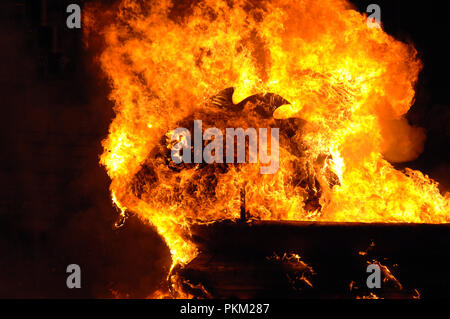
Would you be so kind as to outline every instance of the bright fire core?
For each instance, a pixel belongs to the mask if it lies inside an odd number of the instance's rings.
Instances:
[[[103,141],[104,151],[100,160],[110,176],[113,202],[123,211],[128,210],[154,225],[170,248],[174,265],[187,263],[196,256],[196,248],[188,238],[191,224],[239,218],[241,190],[245,189],[247,210],[252,218],[266,220],[293,220],[308,221],[445,223],[450,221],[450,196],[439,193],[437,183],[419,171],[395,169],[391,163],[410,161],[421,153],[425,136],[422,129],[410,126],[404,117],[414,101],[414,87],[422,66],[414,46],[396,40],[379,28],[369,28],[366,16],[358,12],[346,1],[335,0],[315,1],[311,0],[233,1],[203,0],[182,8],[176,6],[169,0],[145,4],[141,1],[124,0],[106,13],[95,7],[89,7],[85,23],[88,42],[93,33],[100,35],[105,43],[98,60],[109,79],[116,115],[110,126],[108,137]],[[204,192],[198,188],[192,189],[193,180],[202,181],[198,167],[174,171],[163,162],[151,157],[154,149],[161,146],[161,138],[192,114],[203,116],[202,120],[223,119],[208,104],[209,98],[229,87],[236,88],[231,98],[235,104],[254,94],[275,93],[290,102],[272,112],[277,120],[300,119],[306,121],[292,137],[293,144],[299,140],[305,147],[302,157],[320,188],[317,209],[306,209],[305,198],[309,190],[299,184],[290,182],[300,167],[291,159],[297,155],[280,146],[280,167],[276,174],[260,175],[258,164],[234,166],[223,172],[213,172],[214,192]],[[134,188],[137,174],[150,159],[152,183],[142,183],[138,197]],[[235,127],[258,127],[258,118],[250,111],[243,111],[237,118]],[[339,181],[330,184],[330,171]]]

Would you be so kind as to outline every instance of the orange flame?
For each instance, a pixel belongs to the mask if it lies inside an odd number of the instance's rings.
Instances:
[[[421,172],[408,169],[399,172],[389,163],[411,160],[420,153],[424,137],[422,130],[410,126],[404,117],[414,100],[414,86],[421,68],[421,62],[414,47],[396,40],[381,29],[368,27],[365,17],[344,0],[275,0],[270,2],[203,0],[183,10],[168,0],[145,5],[136,0],[123,0],[103,14],[93,7],[89,8],[85,23],[87,37],[96,32],[103,37],[104,47],[99,59],[103,70],[109,78],[116,116],[111,124],[100,161],[105,167],[112,181],[110,188],[116,205],[123,211],[125,207],[151,223],[165,239],[171,251],[174,265],[189,262],[196,254],[196,248],[189,240],[190,225],[194,223],[239,218],[240,190],[244,187],[246,191],[246,204],[251,216],[266,220],[313,220],[330,221],[444,223],[450,221],[449,196],[440,195],[437,183]],[[292,139],[301,138],[307,149],[304,155],[314,163],[312,170],[321,187],[319,210],[305,209],[305,193],[299,186],[285,183],[299,168],[292,164],[292,155],[280,144],[280,170],[274,175],[260,175],[257,165],[243,165],[218,174],[213,196],[208,197],[199,190],[190,194],[182,190],[198,178],[198,167],[174,173],[163,163],[152,160],[152,174],[158,183],[144,185],[139,197],[130,186],[151,153],[168,131],[178,127],[178,123],[192,114],[207,115],[213,113],[207,106],[208,99],[227,87],[235,87],[232,100],[236,104],[252,94],[271,92],[279,95],[291,103],[279,107],[272,116],[277,119],[302,118],[307,122]],[[235,127],[247,127],[258,122],[246,111],[237,118]],[[327,170],[336,175],[339,181],[330,186]],[[316,161],[322,154],[329,155],[325,161]]]

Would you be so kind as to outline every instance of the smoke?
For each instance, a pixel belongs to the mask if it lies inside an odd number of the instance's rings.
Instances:
[[[383,138],[382,145],[382,151],[385,158],[389,161],[395,163],[407,162],[415,159],[422,153],[426,136],[424,128],[411,126],[406,119],[402,118],[403,119],[381,121],[381,133]]]

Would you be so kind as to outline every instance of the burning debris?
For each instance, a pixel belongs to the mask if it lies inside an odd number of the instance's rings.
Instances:
[[[304,121],[300,119],[273,119],[273,112],[279,107],[288,103],[285,99],[273,94],[258,94],[245,99],[236,105],[232,103],[232,94],[235,89],[231,88],[223,91],[211,99],[208,105],[175,124],[180,127],[188,127],[191,133],[196,129],[192,126],[196,118],[203,118],[203,128],[213,124],[221,130],[238,124],[245,129],[256,127],[275,127],[280,129],[280,144],[283,149],[281,153],[288,159],[283,164],[292,168],[292,175],[286,177],[281,188],[292,189],[293,196],[303,199],[305,211],[309,213],[320,213],[321,206],[320,201],[322,193],[322,187],[326,187],[329,192],[333,186],[339,183],[337,175],[326,165],[326,161],[330,154],[321,154],[316,158],[311,158],[306,145],[302,139],[302,128]],[[218,163],[175,163],[172,158],[170,141],[165,135],[160,138],[160,143],[153,149],[133,179],[130,186],[131,190],[139,199],[149,202],[154,202],[171,204],[175,202],[186,210],[194,210],[216,205],[227,200],[229,194],[220,190],[225,186],[219,182],[225,180],[242,190],[251,198],[253,191],[259,183],[263,183],[264,176],[254,175],[255,179],[245,180],[248,175],[247,163],[241,163],[237,158],[240,152],[232,149],[235,158],[232,162],[237,164],[224,163],[223,159]],[[242,143],[247,151],[246,158],[250,157],[249,139],[245,140],[238,137],[237,149]],[[173,187],[170,194],[160,192],[158,185],[169,185]],[[200,215],[194,215],[192,219],[198,218],[198,222],[209,221]],[[191,157],[194,157],[194,147],[190,147]],[[327,182],[324,186],[320,184],[319,179]],[[208,146],[208,141],[203,141],[204,147]]]
[[[313,268],[304,262],[298,254],[292,253],[290,254],[284,253],[281,257],[275,253],[266,259],[289,265],[290,266],[288,271],[286,271],[286,275],[290,283],[295,290],[302,290],[305,286],[312,288],[313,286],[311,277],[315,274]]]
[[[88,8],[84,23],[87,40],[97,34],[105,43],[99,60],[110,81],[116,116],[111,125],[100,161],[110,175],[113,200],[125,216],[126,211],[133,212],[156,227],[170,249],[174,267],[192,262],[199,253],[198,245],[193,241],[192,227],[224,220],[247,219],[273,221],[291,220],[300,221],[408,223],[445,223],[450,221],[449,196],[440,194],[437,183],[419,171],[395,169],[388,160],[399,162],[414,159],[421,147],[415,138],[424,133],[420,129],[410,126],[404,117],[414,99],[414,88],[421,66],[414,47],[396,40],[379,28],[368,28],[365,17],[344,0],[263,1],[256,3],[245,1],[200,1],[181,14],[171,1],[146,3],[139,1],[126,0],[102,13],[94,7]],[[166,136],[174,129],[182,126],[192,133],[195,119],[202,120],[204,127],[280,128],[279,169],[273,174],[260,174],[261,163],[177,163],[170,157],[173,146]]]

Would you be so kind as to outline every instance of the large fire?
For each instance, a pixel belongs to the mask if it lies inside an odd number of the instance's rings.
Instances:
[[[104,44],[99,60],[110,81],[116,116],[111,124],[101,159],[112,181],[110,186],[113,200],[123,213],[132,212],[154,225],[171,250],[174,265],[187,263],[196,256],[196,246],[188,239],[191,224],[239,218],[243,190],[249,216],[256,219],[325,221],[443,223],[450,221],[450,196],[440,194],[437,183],[419,171],[395,169],[391,163],[412,160],[420,154],[424,139],[423,129],[410,126],[404,116],[413,103],[415,84],[422,65],[413,46],[396,40],[379,28],[368,27],[366,16],[356,11],[351,4],[342,0],[315,0],[233,1],[203,0],[189,6],[176,5],[169,0],[152,2],[125,0],[102,13],[95,7],[90,7],[85,22],[87,34],[96,33],[102,36]],[[289,129],[280,139],[280,164],[277,174],[261,175],[257,164],[172,166],[164,156],[170,147],[165,140],[168,132],[194,119],[200,119],[214,127],[278,127],[286,122]],[[231,107],[251,96],[260,97],[258,101],[250,98],[237,112]],[[262,102],[271,93],[287,103]],[[264,116],[255,111],[258,103],[263,103],[270,115]],[[219,107],[214,101],[227,99],[226,92],[229,100]]]

